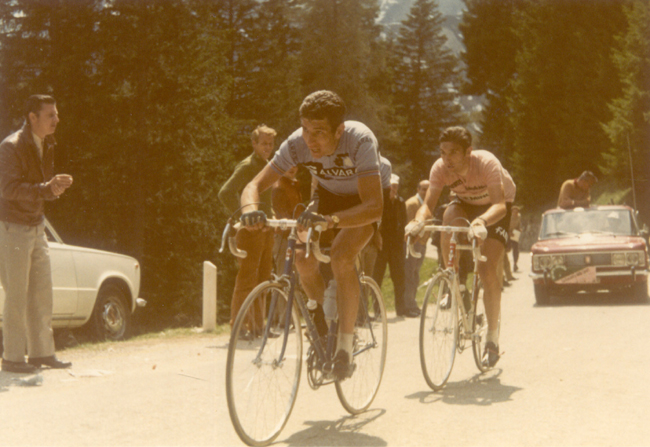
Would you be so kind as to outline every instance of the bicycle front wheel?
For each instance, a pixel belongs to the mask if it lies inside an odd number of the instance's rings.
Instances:
[[[473,324],[472,343],[474,359],[476,365],[481,372],[487,371],[490,367],[483,360],[483,352],[484,354],[487,335],[487,318],[482,294],[482,290],[478,290],[480,294],[476,304],[475,315]]]
[[[232,328],[228,352],[226,371],[226,390],[228,407],[232,423],[238,435],[246,444],[256,446],[269,444],[277,437],[287,421],[293,408],[299,385],[301,370],[302,352],[301,326],[297,313],[292,311],[288,326],[286,320],[287,293],[279,283],[266,282],[256,287],[245,300]]]
[[[456,353],[458,337],[458,304],[456,298],[452,292],[452,284],[448,276],[443,272],[436,275],[427,288],[422,309],[419,339],[421,367],[427,384],[435,391],[440,390],[446,383],[451,373]]]
[[[377,284],[372,278],[364,276],[361,280],[359,312],[355,326],[354,343],[354,362],[357,366],[351,377],[344,380],[335,382],[337,394],[344,408],[351,414],[358,414],[368,409],[375,397],[381,382],[385,364],[387,344],[387,322],[385,309],[380,289]]]
[[[482,373],[492,369],[484,359],[485,349],[487,338],[488,327],[487,322],[487,317],[485,309],[482,290],[478,290],[480,294],[477,302],[474,322],[473,326],[472,341],[473,352],[475,363],[478,368]],[[499,319],[498,328],[500,328],[500,317]]]

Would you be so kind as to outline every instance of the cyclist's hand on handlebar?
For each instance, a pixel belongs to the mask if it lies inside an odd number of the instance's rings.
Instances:
[[[254,230],[263,228],[267,218],[265,213],[260,210],[257,210],[248,212],[241,214],[240,221],[244,227],[250,230]]]
[[[320,225],[322,230],[326,230],[328,227],[328,223],[324,216],[320,214],[309,211],[305,211],[297,218],[298,228],[299,231],[304,231],[310,228],[314,228],[318,225]]]
[[[405,240],[410,236],[418,241],[423,235],[423,229],[426,223],[415,220],[410,221],[405,228]]]
[[[486,239],[488,234],[487,229],[485,225],[485,220],[478,218],[472,221],[470,225],[470,230],[468,234],[468,239],[477,238],[481,242]]]

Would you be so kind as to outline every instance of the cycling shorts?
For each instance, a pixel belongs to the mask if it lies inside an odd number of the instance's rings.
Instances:
[[[502,219],[495,223],[486,227],[488,232],[488,238],[495,239],[502,243],[506,247],[509,240],[509,232],[512,202],[506,202],[507,213]],[[472,205],[455,198],[450,204],[455,204],[461,207],[467,215],[467,217],[470,222],[487,211],[492,206],[491,204],[483,205]]]

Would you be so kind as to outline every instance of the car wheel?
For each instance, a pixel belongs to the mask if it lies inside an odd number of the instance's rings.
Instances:
[[[545,306],[550,304],[550,295],[548,286],[541,284],[534,284],[534,289],[535,297],[537,305],[541,306]]]
[[[126,339],[130,331],[131,321],[131,314],[125,294],[120,288],[113,284],[101,286],[91,319],[91,329],[94,336],[99,340],[121,340]]]
[[[648,298],[648,286],[647,280],[642,282],[636,282],[632,287],[633,296],[635,301],[638,302],[643,303],[647,302]]]

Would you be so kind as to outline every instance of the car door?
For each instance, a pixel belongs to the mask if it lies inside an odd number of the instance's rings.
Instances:
[[[64,327],[66,323],[60,321],[57,325],[57,320],[69,320],[77,310],[78,302],[78,291],[75,267],[71,249],[67,246],[59,241],[51,231],[46,226],[46,233],[49,246],[53,285],[53,313],[54,327],[62,323]],[[0,316],[2,316],[4,307],[5,293],[0,285]]]
[[[54,320],[71,315],[76,312],[78,303],[78,291],[76,274],[72,251],[66,246],[56,242],[48,241],[50,248],[50,253],[54,296],[53,303],[53,316]]]

